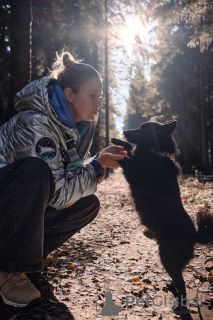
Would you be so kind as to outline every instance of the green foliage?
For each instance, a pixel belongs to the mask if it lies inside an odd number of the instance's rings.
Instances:
[[[155,43],[151,45],[150,56],[154,62],[151,68],[150,81],[144,75],[144,71],[137,72],[131,82],[129,105],[126,123],[131,120],[133,112],[137,119],[164,121],[172,119],[178,119],[178,124],[177,129],[175,134],[181,154],[179,159],[181,162],[184,172],[190,173],[193,167],[206,173],[211,173],[213,168],[212,158],[213,154],[213,114],[212,110],[213,96],[213,75],[212,71],[213,53],[212,37],[213,19],[213,6],[212,1],[199,1],[156,0],[149,2],[147,8],[151,18],[158,22],[154,29],[156,39]],[[138,124],[136,119],[134,122],[134,128]],[[140,65],[136,63],[135,67],[139,69]],[[145,63],[143,63],[143,70],[145,70]]]
[[[170,25],[177,26],[183,24],[187,27],[193,31],[187,43],[187,45],[191,48],[199,47],[201,52],[203,52],[208,49],[212,42],[213,38],[213,5],[212,0],[169,0],[164,1],[160,0],[155,0],[151,2],[154,7],[154,16],[158,21],[166,26]]]

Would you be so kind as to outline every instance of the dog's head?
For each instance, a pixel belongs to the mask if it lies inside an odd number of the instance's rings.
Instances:
[[[131,130],[124,131],[124,135],[128,142],[132,143],[137,145],[137,147],[141,147],[144,149],[148,149],[153,150],[159,152],[164,152],[175,153],[175,144],[171,136],[172,133],[175,129],[176,125],[176,121],[171,120],[163,124],[158,122],[146,122],[142,124],[140,128]]]

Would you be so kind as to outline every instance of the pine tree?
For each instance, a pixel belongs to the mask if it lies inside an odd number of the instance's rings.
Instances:
[[[31,49],[30,44],[31,28],[30,30],[31,18],[31,1],[27,0],[22,0],[18,1],[14,0],[11,0],[10,29],[10,48],[11,52],[10,57],[10,90],[8,104],[7,115],[7,119],[8,119],[15,114],[14,103],[14,97],[17,92],[24,86],[30,82],[31,55],[30,51]]]
[[[148,120],[167,120],[174,118],[178,120],[178,126],[176,132],[176,137],[181,153],[181,162],[184,171],[190,173],[193,166],[205,173],[210,173],[210,152],[212,155],[212,112],[211,108],[213,87],[212,89],[212,71],[211,73],[212,57],[211,45],[212,41],[212,14],[210,18],[210,12],[212,12],[212,6],[209,1],[156,1],[151,1],[148,8],[152,15],[153,19],[157,19],[157,26],[155,31],[157,40],[153,48],[152,59],[156,62],[152,67],[151,78],[144,92],[142,113]]]
[[[1,124],[5,121],[6,111],[6,107],[8,99],[9,91],[9,84],[10,74],[9,70],[10,64],[10,43],[9,32],[10,10],[10,1],[8,0],[4,0],[3,2],[2,0],[2,4],[0,7],[0,124]]]

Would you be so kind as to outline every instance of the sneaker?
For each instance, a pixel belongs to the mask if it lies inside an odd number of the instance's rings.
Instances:
[[[47,257],[42,259],[43,270],[45,270],[47,267],[52,265],[53,261],[52,257],[49,255]]]
[[[41,296],[40,292],[37,290],[27,277],[25,273],[9,273],[0,271],[0,296],[2,297],[3,301],[5,304],[20,308],[25,307],[30,303],[35,300],[40,298]]]

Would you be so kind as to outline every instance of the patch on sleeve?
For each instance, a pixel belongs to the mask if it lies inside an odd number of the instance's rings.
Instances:
[[[54,141],[50,138],[48,137],[44,137],[37,142],[36,147],[36,153],[38,156],[40,158],[45,161],[52,160],[56,157],[57,151],[56,145]]]
[[[68,150],[62,149],[61,148],[61,153],[62,161],[65,163],[69,163],[70,161],[69,155],[67,151]]]
[[[69,155],[67,150],[63,149],[60,150],[61,154],[62,162],[63,162],[65,166],[69,163],[71,162],[70,159]]]

